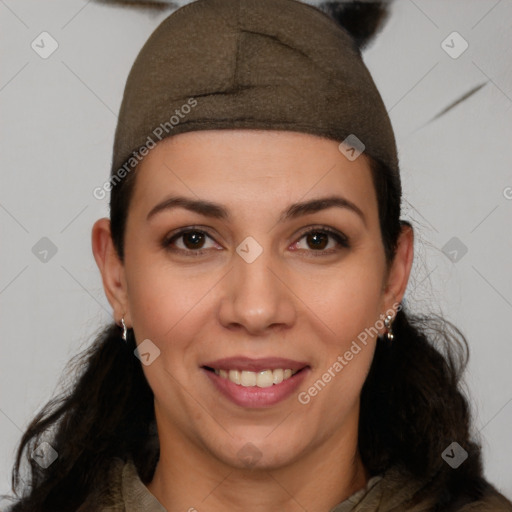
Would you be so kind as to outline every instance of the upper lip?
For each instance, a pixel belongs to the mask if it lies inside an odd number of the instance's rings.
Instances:
[[[309,365],[308,363],[284,358],[272,357],[254,359],[237,355],[236,357],[228,357],[205,363],[202,367],[207,367],[215,369],[250,371],[257,372],[265,370],[284,369],[299,370]]]

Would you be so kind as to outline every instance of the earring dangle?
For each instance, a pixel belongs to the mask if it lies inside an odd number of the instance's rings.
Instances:
[[[124,317],[122,317],[121,322],[123,330],[122,336],[122,340],[126,342],[127,340],[127,328],[124,321]]]
[[[384,318],[384,323],[387,329],[387,333],[386,334],[387,339],[390,343],[394,338],[394,334],[392,330],[392,322],[393,318],[391,315],[387,315],[385,319]]]

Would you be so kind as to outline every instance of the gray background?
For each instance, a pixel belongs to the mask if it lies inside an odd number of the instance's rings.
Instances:
[[[159,22],[170,13],[106,6],[80,0],[0,0],[1,68],[0,84],[2,185],[0,189],[1,253],[0,296],[1,334],[0,384],[0,493],[7,492],[15,448],[31,417],[55,393],[67,360],[90,342],[100,327],[113,318],[91,250],[90,234],[93,221],[108,214],[107,199],[97,201],[91,192],[108,178],[114,131],[126,76],[139,49]],[[467,335],[472,351],[466,381],[472,395],[475,431],[483,444],[487,478],[512,499],[512,392],[511,361],[512,275],[510,264],[512,249],[512,157],[510,146],[512,131],[512,51],[512,1],[421,1],[397,0],[385,28],[364,56],[390,113],[399,146],[405,199],[403,217],[412,221],[416,229],[415,263],[406,298],[413,310],[442,313]],[[456,60],[446,53],[441,43],[456,30],[470,45]],[[45,30],[58,42],[58,49],[45,60],[30,47]],[[43,263],[31,250],[44,236],[50,239],[58,251]],[[434,121],[435,115],[482,83],[483,87]],[[463,47],[457,37],[446,40],[453,53]]]

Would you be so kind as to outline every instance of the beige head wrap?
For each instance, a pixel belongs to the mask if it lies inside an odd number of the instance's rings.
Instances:
[[[275,129],[305,132],[327,137],[341,142],[350,137],[347,142],[386,164],[393,171],[397,172],[398,165],[395,141],[389,118],[379,93],[351,36],[332,19],[317,8],[296,0],[198,0],[177,10],[161,23],[146,42],[133,65],[126,84],[115,137],[112,174],[117,173],[122,166],[129,171],[160,139],[180,133],[195,130],[233,128]]]

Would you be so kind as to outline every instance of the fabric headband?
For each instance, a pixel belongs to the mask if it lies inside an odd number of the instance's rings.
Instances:
[[[381,97],[356,45],[350,34],[333,19],[316,7],[294,0],[198,0],[175,11],[158,26],[138,54],[127,79],[115,136],[111,174],[125,174],[139,162],[160,139],[188,131],[235,128],[286,130],[310,133],[346,143],[387,165],[398,181],[398,158],[392,126]]]

